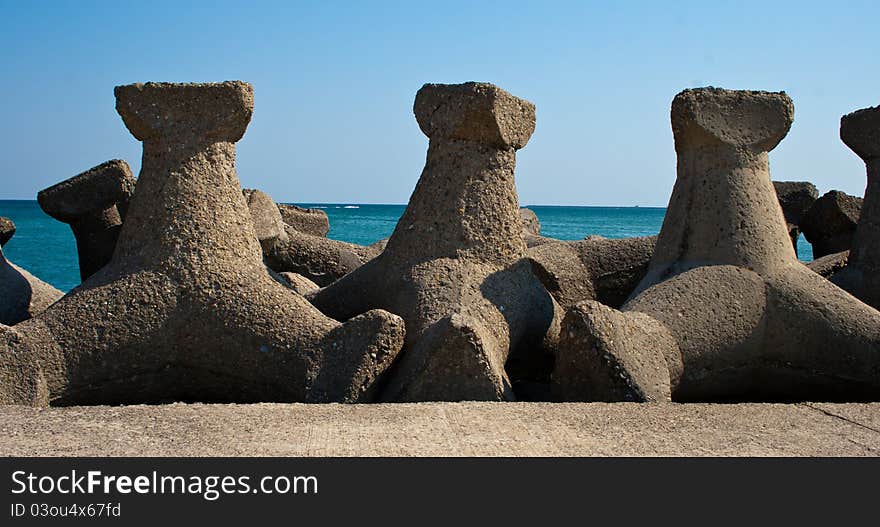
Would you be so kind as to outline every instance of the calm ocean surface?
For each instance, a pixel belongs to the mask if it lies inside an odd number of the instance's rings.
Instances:
[[[67,291],[80,283],[75,242],[70,227],[45,215],[35,201],[0,200],[0,215],[13,219],[17,228],[16,234],[3,249],[7,258],[63,291]],[[559,206],[529,206],[537,215],[542,225],[542,235],[567,240],[581,239],[592,234],[615,238],[658,234],[666,208],[634,207],[581,207]],[[360,205],[296,203],[301,206],[321,208],[327,212],[331,227],[329,238],[366,245],[390,235],[404,210],[405,205]],[[801,236],[798,251],[799,258],[806,261],[812,260],[812,248]]]

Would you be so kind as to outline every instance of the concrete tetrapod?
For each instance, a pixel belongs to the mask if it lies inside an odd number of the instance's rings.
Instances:
[[[799,225],[802,217],[818,199],[818,190],[811,182],[784,181],[772,181],[773,185],[784,215],[791,240],[797,255],[797,245],[800,234]]]
[[[246,200],[257,237],[264,253],[270,249],[277,243],[287,241],[287,236],[281,214],[274,201],[264,192],[254,189],[243,189],[242,192]]]
[[[45,309],[63,296],[62,292],[35,277],[25,270],[13,264],[6,259],[0,248],[0,325],[13,325],[33,317]],[[15,233],[15,224],[6,218],[0,218],[0,225],[8,236],[1,242],[3,246]]]
[[[329,219],[326,212],[320,209],[310,208],[305,208],[293,205],[278,203],[277,206],[282,217],[284,223],[292,227],[299,232],[316,236],[325,237],[330,230]]]
[[[300,296],[271,278],[263,265],[261,251],[235,169],[235,143],[243,135],[253,111],[253,89],[243,81],[212,84],[136,84],[116,87],[117,109],[131,133],[144,144],[143,164],[137,187],[111,262],[70,294],[36,318],[0,332],[0,403],[43,405],[135,403],[186,400],[229,402],[262,401],[359,401],[369,399],[374,382],[396,356],[405,338],[401,319],[383,311],[371,311],[343,325],[322,315]]]
[[[524,236],[527,247],[527,254],[535,273],[560,306],[565,309],[585,300],[597,300],[606,305],[619,308],[643,277],[653,252],[656,236],[610,239],[599,236],[589,236],[582,240],[562,240],[541,236],[541,224],[533,210],[521,207]]]
[[[825,278],[830,279],[847,265],[850,251],[842,251],[844,252],[835,253],[818,258],[806,264],[807,268]]]
[[[608,306],[620,308],[644,276],[651,258],[657,236],[616,239],[609,239],[599,236],[589,236],[583,240],[569,241],[553,240],[528,248],[528,255],[536,274],[558,303],[565,309],[585,300],[596,300]]]
[[[15,235],[16,229],[14,222],[9,219],[4,217],[0,217],[0,247],[5,246],[8,241]]]
[[[286,285],[299,294],[304,296],[309,293],[316,291],[321,288],[319,286],[307,278],[296,273],[288,272],[279,273],[279,277],[284,281]]]
[[[773,181],[772,183],[787,223],[798,225],[802,216],[806,213],[819,197],[818,191],[814,184],[804,181]]]
[[[813,257],[818,258],[831,254],[851,250],[853,239],[860,217],[863,199],[840,191],[832,190],[820,197],[800,219],[799,228],[803,233],[806,239],[812,246]]]
[[[319,209],[305,209],[289,205],[278,204],[288,233],[279,242],[264,250],[267,265],[275,272],[282,273],[294,272],[322,286],[327,286],[380,254],[385,248],[388,239],[382,239],[368,246],[328,239],[325,237],[329,227],[326,214]],[[556,240],[539,236],[540,224],[534,212],[526,208],[520,208],[526,241],[533,240],[537,243],[548,243]],[[321,213],[327,228],[321,231]]]
[[[509,358],[526,362],[539,351],[554,322],[554,302],[535,277],[525,257],[523,228],[514,181],[516,151],[526,145],[535,127],[535,106],[490,84],[468,83],[459,85],[425,84],[415,97],[414,112],[420,128],[430,139],[425,167],[405,211],[382,254],[331,285],[309,296],[315,305],[329,315],[342,321],[372,308],[382,308],[403,316],[407,327],[406,347],[382,396],[387,401],[464,400],[500,400],[514,398],[505,365]]]
[[[867,173],[867,183],[859,221],[857,225],[846,267],[833,277],[834,282],[876,309],[880,309],[880,106],[860,110],[842,117],[840,128],[840,138],[866,163]]]
[[[69,179],[38,192],[37,200],[44,212],[56,219],[70,225],[76,239],[81,279],[87,279],[109,262],[113,254],[126,211],[136,183],[127,162],[116,159],[105,162]]]
[[[378,255],[382,249],[375,247],[358,245],[304,233],[286,224],[284,224],[285,236],[266,250],[264,253],[266,265],[277,273],[292,272],[302,275],[320,286],[327,286],[351,272]]]
[[[589,304],[569,311],[564,322],[554,381],[558,396],[569,401],[590,395],[597,378],[613,381],[615,388],[595,398],[619,400],[767,400],[876,399],[880,394],[880,313],[798,263],[769,176],[769,152],[786,136],[793,119],[793,105],[786,94],[710,89],[685,90],[673,100],[671,116],[678,162],[677,179],[647,275],[620,312]]]
[[[520,213],[523,225],[524,234],[527,235],[540,236],[541,232],[541,224],[535,212],[528,208],[520,208]]]

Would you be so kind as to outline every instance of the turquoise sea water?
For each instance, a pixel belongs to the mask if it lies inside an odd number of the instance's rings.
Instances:
[[[0,215],[13,219],[17,228],[16,234],[3,250],[10,260],[63,291],[67,291],[79,284],[79,274],[75,242],[70,228],[44,214],[35,201],[0,200]],[[592,234],[613,238],[651,235],[659,233],[666,208],[634,207],[581,207],[559,206],[529,206],[537,215],[542,225],[542,235],[567,240],[581,239]],[[330,218],[329,238],[367,245],[390,235],[404,210],[405,205],[361,205],[297,203],[301,206],[322,208]],[[806,261],[813,259],[810,245],[801,236],[798,249],[799,258]]]

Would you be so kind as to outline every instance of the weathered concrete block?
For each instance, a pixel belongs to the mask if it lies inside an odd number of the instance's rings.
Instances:
[[[344,320],[378,306],[403,316],[407,326],[406,348],[383,394],[384,401],[457,400],[501,400],[515,397],[505,364],[526,363],[544,351],[545,339],[554,339],[558,326],[553,298],[545,291],[524,258],[523,225],[514,183],[515,151],[525,145],[534,127],[534,106],[492,85],[471,83],[460,85],[425,85],[416,96],[414,112],[422,130],[430,139],[426,165],[402,218],[381,254],[338,281],[309,296],[315,305],[334,318]]]
[[[672,119],[678,163],[678,176],[651,263],[643,280],[619,314],[596,314],[611,324],[637,312],[663,325],[675,341],[683,368],[679,382],[670,376],[672,400],[767,400],[876,399],[880,394],[880,313],[798,263],[786,231],[786,224],[769,177],[768,153],[784,136],[793,119],[793,105],[785,93],[737,92],[715,89],[682,91],[672,104]],[[614,331],[582,325],[612,356],[627,357],[628,350],[639,349],[646,357],[626,362],[626,376],[646,393],[654,390],[657,364],[669,359],[670,345],[661,339],[653,346],[649,327],[640,322]],[[583,367],[594,375],[598,365],[606,378],[620,361],[592,362]],[[583,349],[562,349],[561,356],[585,356]],[[583,346],[575,339],[561,342],[564,346]]]
[[[289,287],[301,295],[305,295],[316,291],[321,288],[317,284],[300,274],[289,272],[278,273],[285,281]]]
[[[559,349],[553,374],[555,395],[558,400],[571,401],[636,402],[662,402],[671,400],[671,386],[677,385],[682,369],[680,353],[675,339],[663,324],[644,314],[620,312],[594,301],[587,301],[570,307],[562,323]],[[644,349],[660,349],[665,353],[644,353]]]
[[[330,229],[329,220],[326,212],[320,209],[299,207],[294,205],[283,204],[279,203],[277,206],[281,214],[284,223],[290,226],[296,230],[303,233],[321,237],[326,237]]]
[[[81,279],[87,279],[109,262],[114,252],[125,213],[132,196],[136,182],[127,163],[117,159],[105,162],[78,175],[38,192],[37,200],[44,212],[56,219],[70,225],[76,239]]]
[[[276,243],[265,252],[266,264],[273,270],[280,273],[291,272],[299,274],[323,287],[329,285],[353,271],[374,258],[382,251],[377,247],[363,246],[312,235],[301,232],[286,224],[285,229],[286,235],[284,239]]]
[[[520,149],[525,146],[535,129],[535,108],[532,103],[516,97],[492,84],[470,82],[456,85],[438,84],[426,84],[418,91],[414,105],[414,112],[419,125],[426,137],[438,139],[470,141],[501,149]]]
[[[251,189],[243,189],[242,191],[247,203],[257,236],[264,253],[271,249],[277,243],[287,241],[287,236],[284,223],[279,210],[274,201],[265,193],[259,190]]]
[[[244,134],[253,109],[253,87],[240,81],[215,84],[139,84],[116,87],[117,109],[132,133],[143,142],[144,152],[140,178],[111,262],[42,314],[2,333],[0,348],[0,404],[115,404],[189,400],[228,402],[269,401],[360,401],[369,399],[381,374],[389,367],[404,342],[404,326],[399,317],[383,311],[369,311],[343,325],[324,316],[301,297],[271,277],[263,264],[261,248],[235,170],[235,142]]]
[[[824,256],[816,259],[806,264],[807,268],[825,278],[828,279],[847,266],[850,251],[844,251],[842,252]]]
[[[787,222],[794,225],[798,225],[802,216],[807,212],[819,196],[817,188],[811,182],[783,181],[773,181],[774,188],[785,218]]]
[[[25,270],[8,261],[0,248],[0,325],[11,326],[35,316],[63,296],[62,292],[37,278]],[[0,217],[0,246],[4,245],[12,238],[16,231],[15,224],[8,218]]]
[[[608,306],[619,308],[630,295],[645,275],[654,250],[657,236],[616,239],[609,239],[598,236],[589,236],[583,240],[573,241],[548,240],[543,243],[529,248],[528,256],[535,272],[549,292],[564,309],[586,300],[596,300]]]
[[[8,218],[0,217],[0,247],[5,246],[8,241],[15,235],[16,229],[14,222]]]
[[[0,324],[10,326],[14,325],[31,318],[39,314],[63,296],[61,291],[37,278],[25,270],[15,265],[7,260],[0,248]]]
[[[802,217],[818,198],[818,191],[812,183],[808,182],[780,181],[774,181],[773,184],[786,221],[790,237],[796,253],[798,249],[798,241],[800,234],[799,224]]]
[[[857,111],[841,118],[840,139],[865,161],[867,169],[867,184],[860,217],[855,231],[847,266],[833,278],[834,282],[876,309],[880,309],[880,106]]]
[[[540,236],[541,232],[541,224],[535,212],[527,208],[520,208],[520,212],[523,224],[524,233],[535,236]]]
[[[852,246],[854,234],[860,218],[863,200],[839,191],[833,190],[820,197],[802,217],[799,226],[808,242],[812,245],[814,258],[819,258],[827,255],[850,250]]]

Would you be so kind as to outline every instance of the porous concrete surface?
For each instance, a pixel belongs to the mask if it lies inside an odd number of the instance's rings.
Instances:
[[[520,213],[522,220],[524,233],[535,236],[540,236],[541,230],[541,224],[535,212],[528,208],[524,208],[520,207]]]
[[[620,308],[643,278],[651,260],[657,236],[613,239],[593,235],[581,240],[565,241],[546,238],[539,244],[532,244],[527,253],[533,269],[546,289],[564,309],[586,300],[597,300],[611,307]]]
[[[425,84],[417,94],[413,111],[421,129],[430,138],[424,170],[394,231],[382,253],[335,282],[306,297],[326,315],[344,321],[374,308],[398,314],[406,323],[406,343],[400,359],[396,362],[378,400],[385,402],[512,400],[514,382],[542,376],[545,358],[557,337],[560,310],[534,273],[526,257],[522,218],[514,179],[516,150],[525,146],[535,127],[535,105],[488,83],[467,83],[456,85]],[[299,272],[321,285],[325,284],[297,269],[284,269]]]
[[[807,268],[825,278],[830,278],[847,266],[849,257],[850,251],[842,251],[844,252],[835,253],[818,258],[806,264]]]
[[[37,201],[44,212],[59,221],[69,224],[76,239],[81,280],[85,281],[106,265],[112,258],[118,239],[123,221],[134,192],[136,181],[128,165],[124,160],[113,159],[40,191],[37,196]]]
[[[292,205],[279,203],[277,206],[284,222],[286,224],[300,232],[316,236],[326,237],[330,229],[328,214],[324,210],[313,208],[305,208]]]
[[[806,268],[796,258],[770,176],[768,154],[785,136],[793,121],[794,104],[784,92],[777,93],[703,88],[682,91],[673,101],[671,115],[678,164],[676,182],[647,274],[621,310],[644,313],[665,325],[673,336],[684,367],[680,382],[671,382],[673,401],[789,401],[793,400],[880,401],[880,313]],[[650,347],[643,324],[632,323],[629,335],[616,331],[571,338],[559,343],[580,346],[600,338],[614,338],[601,348],[611,354],[636,349],[668,358],[675,351],[661,341]],[[628,380],[656,379],[653,370],[636,376],[633,367],[654,368],[661,360],[628,361],[619,357],[590,365],[625,365]],[[557,356],[578,356],[578,350],[559,350]],[[578,330],[563,323],[561,331]]]
[[[264,253],[270,249],[277,243],[287,241],[287,236],[283,220],[280,211],[269,195],[259,189],[243,189],[242,192],[246,200],[256,234]]]
[[[373,310],[342,324],[328,318],[266,271],[260,243],[235,171],[235,145],[248,127],[254,104],[252,85],[238,81],[208,84],[145,83],[115,87],[117,110],[131,133],[143,142],[144,153],[137,187],[110,262],[80,286],[35,317],[8,328],[0,325],[0,403],[47,405],[150,403],[184,400],[219,402],[364,402],[370,400],[370,390],[401,349],[404,337],[403,321],[391,313]]]
[[[797,252],[800,233],[799,223],[801,218],[815,202],[819,196],[817,188],[812,183],[803,181],[772,181],[774,187],[786,221],[788,230],[795,252]]]
[[[31,318],[42,312],[63,296],[63,293],[51,285],[44,282],[6,259],[1,248],[0,251],[0,324],[13,325]]]
[[[840,136],[844,143],[865,161],[867,172],[867,185],[859,221],[854,234],[848,264],[833,280],[837,284],[867,304],[880,310],[880,106],[857,111],[841,118]]]
[[[797,225],[802,217],[819,197],[818,191],[814,184],[804,181],[772,181],[773,186],[776,193],[786,221],[791,224]]]
[[[284,225],[285,236],[264,252],[266,265],[274,271],[280,273],[291,272],[299,274],[323,287],[329,285],[353,271],[374,258],[380,253],[381,249],[331,239],[302,232],[289,225]]]
[[[478,402],[358,405],[322,404],[187,405],[47,408],[41,409],[19,406],[0,407],[0,454],[7,456],[875,456],[880,455],[880,404],[724,404],[620,403],[482,403]]]
[[[16,227],[13,221],[8,218],[0,217],[0,246],[4,246],[14,235],[16,231]]]
[[[863,199],[837,190],[832,190],[820,197],[800,219],[799,226],[807,241],[811,244],[814,258],[848,250],[852,247],[854,234],[860,220],[861,210],[863,206]]]

